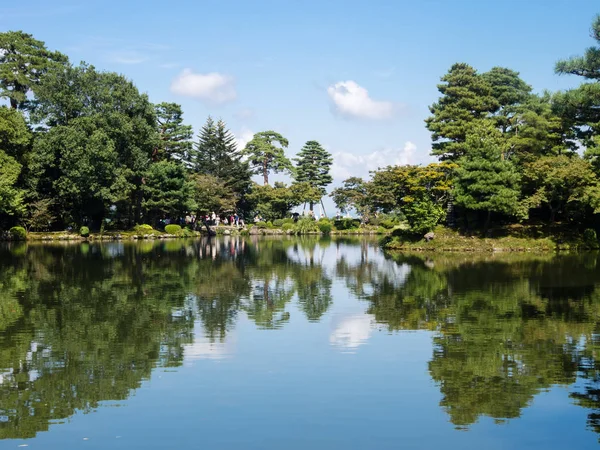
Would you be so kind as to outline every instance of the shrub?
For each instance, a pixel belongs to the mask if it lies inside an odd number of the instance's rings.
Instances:
[[[272,222],[270,221],[269,220],[266,224],[266,228],[271,229],[275,228]]]
[[[253,225],[257,228],[262,229],[268,228],[268,227],[267,223],[263,222],[258,222]]]
[[[336,220],[334,223],[336,229],[339,230],[347,230],[355,228],[358,228],[360,224],[360,220],[358,219],[344,218],[345,219]]]
[[[390,229],[394,228],[395,224],[394,223],[391,219],[385,219],[380,221],[379,225],[385,229]]]
[[[284,223],[283,219],[277,219],[273,221],[273,226],[279,228],[281,228],[282,227]]]
[[[330,234],[332,230],[332,224],[328,221],[319,221],[318,224],[319,230],[324,234]]]
[[[316,221],[311,218],[303,218],[298,221],[295,226],[295,232],[298,234],[305,234],[316,233],[320,231],[319,227]]]
[[[593,229],[589,228],[584,230],[583,237],[584,241],[588,246],[597,247],[598,245],[598,241],[596,231]]]
[[[182,231],[182,229],[180,225],[174,224],[170,224],[165,226],[165,232],[169,234],[174,234],[172,235],[180,234]]]
[[[295,223],[293,218],[286,218],[282,220],[283,224],[293,224]]]
[[[144,235],[145,234],[150,234],[154,231],[152,227],[152,226],[145,224],[139,224],[141,225],[136,225],[134,228],[134,232]]]
[[[82,226],[79,232],[80,236],[88,238],[87,237],[89,236],[90,232],[89,228],[85,226]]]
[[[27,236],[27,233],[24,227],[16,226],[11,228],[10,228],[9,232],[10,236],[13,240],[26,240]]]
[[[295,225],[292,223],[287,223],[287,222],[282,224],[281,229],[286,232],[295,228]]]

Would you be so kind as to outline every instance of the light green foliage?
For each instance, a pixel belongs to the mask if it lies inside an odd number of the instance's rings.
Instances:
[[[83,225],[80,229],[79,234],[83,237],[88,237],[90,233],[90,231],[88,227],[84,226]]]
[[[582,159],[576,155],[570,156],[560,155],[543,157],[525,165],[524,180],[528,194],[527,203],[530,208],[545,206],[550,212],[550,222],[560,218],[574,219],[583,214],[586,207],[600,212],[600,187],[598,179],[590,162]]]
[[[311,218],[303,217],[297,221],[294,228],[294,232],[299,235],[316,233],[320,232],[320,228],[318,222]]]
[[[367,190],[369,200],[376,209],[385,212],[398,210],[403,213],[414,233],[426,233],[435,227],[445,215],[445,209],[452,187],[452,173],[457,167],[455,163],[445,162],[424,166],[391,166],[375,172]]]
[[[148,215],[156,220],[163,216],[173,218],[181,217],[194,208],[193,197],[193,183],[189,180],[184,168],[181,164],[171,161],[162,161],[151,165],[145,176],[145,183],[143,187],[144,196],[143,207],[148,211]]]
[[[153,153],[153,160],[157,161],[165,159],[179,161],[187,167],[191,166],[192,133],[192,127],[188,125],[183,125],[183,113],[180,105],[173,103],[168,103],[164,102],[155,106],[157,120],[159,139],[159,143]]]
[[[330,234],[333,228],[333,225],[328,221],[324,221],[320,220],[317,224],[319,229],[321,233],[326,234]]]
[[[194,184],[193,195],[196,210],[201,213],[219,213],[230,212],[235,209],[237,201],[237,197],[235,193],[223,180],[212,175],[206,175],[196,174],[191,177]]]
[[[30,144],[32,136],[25,119],[22,113],[16,110],[4,106],[0,106],[0,150],[2,150],[15,159],[21,164],[26,164],[26,157]]]
[[[509,216],[522,216],[526,214],[519,202],[521,193],[520,188],[521,177],[513,163],[503,158],[501,143],[494,135],[493,131],[488,127],[482,126],[476,128],[473,133],[468,136],[467,143],[469,150],[466,156],[459,159],[456,173],[454,194],[456,205],[469,209],[487,212],[486,229],[489,225],[490,218],[492,213],[499,213]]]
[[[65,64],[68,60],[66,56],[58,52],[52,52],[47,50],[43,42],[35,39],[29,34],[18,31],[9,31],[0,34],[0,98],[8,98],[12,109],[25,108],[28,103],[27,94],[39,84],[40,80],[49,69]]]
[[[295,183],[306,184],[315,191],[321,194],[317,199],[315,195],[308,195],[308,201],[311,212],[313,209],[313,205],[320,200],[322,196],[326,195],[326,188],[333,180],[330,174],[330,168],[333,162],[331,155],[317,141],[308,141],[300,151],[295,159],[296,163],[296,168],[294,174]]]
[[[23,214],[25,209],[23,202],[25,192],[17,187],[17,181],[21,172],[22,166],[12,157],[7,155],[4,151],[0,150],[0,215],[8,215],[10,216]]]
[[[367,197],[367,188],[368,184],[362,179],[358,177],[352,177],[343,181],[342,186],[334,189],[330,194],[337,208],[343,213],[353,210],[357,211],[361,215],[369,209],[370,201]]]
[[[9,233],[12,239],[17,240],[26,240],[27,236],[27,232],[24,228],[19,226],[14,226],[16,227],[12,227],[9,231]]]
[[[181,233],[182,231],[182,229],[180,225],[176,224],[169,224],[165,226],[165,232],[169,234],[176,235]]]
[[[289,145],[288,140],[278,133],[270,131],[256,133],[251,141],[246,144],[243,154],[248,157],[249,162],[255,173],[263,176],[264,185],[269,185],[269,175],[272,171],[274,173],[285,172],[293,172],[293,166],[291,162],[285,155],[285,149]]]
[[[432,154],[443,160],[455,161],[467,153],[468,148],[466,144],[467,135],[471,130],[472,122],[485,117],[499,108],[498,100],[493,96],[493,90],[489,83],[472,67],[463,63],[458,63],[453,65],[447,74],[441,79],[442,84],[438,85],[438,90],[442,95],[438,101],[430,106],[431,117],[426,120],[427,129],[432,132]]]

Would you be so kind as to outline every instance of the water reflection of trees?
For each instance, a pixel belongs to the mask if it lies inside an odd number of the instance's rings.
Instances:
[[[241,312],[261,328],[278,328],[290,320],[289,303],[295,298],[308,320],[318,320],[331,302],[331,279],[324,275],[319,261],[313,258],[305,261],[293,257],[301,251],[314,252],[315,243],[287,240],[244,241],[238,237],[200,241],[143,242],[136,244],[24,246],[14,245],[0,248],[0,438],[25,438],[47,429],[50,423],[70,416],[77,410],[90,411],[106,400],[122,400],[158,367],[173,367],[182,364],[185,344],[192,343],[195,321],[201,321],[206,336],[210,341],[224,340]]]
[[[473,423],[482,415],[501,420],[517,417],[537,393],[554,385],[571,385],[581,376],[584,388],[571,394],[577,403],[593,410],[589,416],[589,424],[600,433],[600,374],[598,326],[600,315],[600,277],[598,273],[598,255],[571,255],[538,257],[511,255],[476,258],[471,255],[429,257],[400,255],[393,257],[401,273],[390,273],[390,269],[378,270],[377,264],[386,267],[390,262],[363,261],[353,265],[346,264],[343,258],[338,261],[338,273],[358,297],[368,301],[368,312],[391,330],[419,329],[436,330],[433,357],[429,364],[430,375],[439,385],[443,397],[441,403],[456,426],[463,427]]]
[[[391,330],[434,330],[434,349],[428,371],[442,393],[441,405],[457,427],[466,427],[485,415],[500,421],[517,417],[539,392],[555,385],[571,385],[573,402],[589,409],[589,425],[600,434],[600,329],[600,279],[597,255],[535,257],[520,255],[474,257],[470,255],[403,256],[387,257],[365,242],[327,241],[312,239],[271,239],[250,240],[228,237],[203,241],[144,242],[136,244],[29,246],[22,244],[0,248],[0,438],[29,437],[79,410],[88,411],[97,407],[100,401],[125,399],[157,367],[173,367],[182,364],[185,346],[193,341],[194,323],[199,321],[209,342],[224,341],[242,314],[262,329],[283,328],[297,309],[304,320],[318,321],[331,305],[333,277],[344,281],[349,292],[366,303],[366,312]],[[325,262],[325,253],[337,256]]]

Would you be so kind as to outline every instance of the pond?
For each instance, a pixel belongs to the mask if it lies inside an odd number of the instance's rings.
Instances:
[[[0,448],[28,447],[49,450],[69,448],[106,449],[210,448],[215,449],[430,449],[436,447],[471,449],[533,449],[596,448],[600,435],[600,259],[600,255],[511,254],[389,255],[369,239],[247,238],[225,237],[207,240],[88,244],[11,244],[0,247]]]

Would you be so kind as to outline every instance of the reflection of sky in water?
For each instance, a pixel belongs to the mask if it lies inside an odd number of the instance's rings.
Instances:
[[[370,315],[365,314],[361,315],[351,315],[346,317],[342,317],[339,321],[335,320],[331,324],[337,323],[330,336],[329,341],[331,345],[353,352],[356,348],[365,343],[370,338],[373,328],[374,318]]]
[[[184,345],[184,355],[185,363],[189,364],[194,361],[206,359],[210,359],[215,360],[227,358],[231,356],[234,350],[235,344],[235,336],[234,332],[230,332],[224,342],[216,341],[210,341],[206,336],[201,322],[196,320],[194,327],[194,336],[193,343]]]

